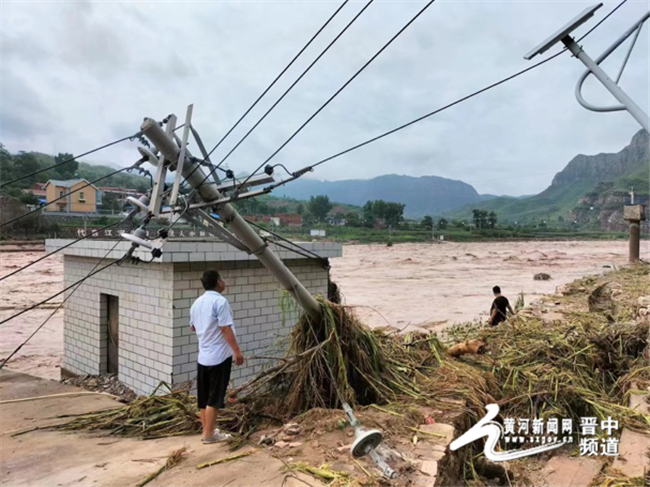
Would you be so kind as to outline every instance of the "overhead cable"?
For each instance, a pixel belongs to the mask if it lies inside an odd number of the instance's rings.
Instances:
[[[1,321],[0,322],[0,326],[15,318],[50,301],[56,297],[64,293],[72,288],[77,285],[82,283],[91,277],[108,268],[125,260],[125,256],[108,264],[104,266],[99,269],[92,271],[85,277],[65,288],[63,290],[52,295],[48,298],[40,302],[30,306],[11,316]],[[119,239],[117,242],[118,243],[122,242]]]
[[[122,142],[128,140],[132,140],[142,135],[141,131],[137,133],[117,140],[94,149],[73,157],[65,160],[61,162],[40,170],[33,172],[10,181],[5,183],[0,184],[0,189],[17,182],[28,178],[33,176],[56,168],[62,166],[79,158],[86,156]]]
[[[0,282],[28,268],[37,263],[42,261],[63,250],[83,240],[98,234],[98,233],[120,224],[124,223],[124,220],[120,220],[91,232],[58,248],[55,250],[17,269],[10,273],[0,277]]]
[[[314,168],[331,160],[351,152],[397,132],[459,104],[514,79],[543,65],[563,54],[567,49],[565,48],[550,57],[517,72],[511,75],[452,102],[435,110],[386,132],[319,161],[300,170],[293,173],[294,177],[291,180],[301,176]],[[623,0],[611,11],[585,34],[577,40],[579,42],[589,35],[605,21],[624,4],[628,1]],[[276,187],[282,184],[282,182],[275,185]]]
[[[21,350],[23,346],[27,344],[46,324],[61,308],[68,299],[70,299],[84,281],[93,274],[93,273],[97,268],[117,246],[121,242],[118,240],[112,248],[105,254],[103,258],[99,260],[87,276],[76,284],[76,286],[70,293],[41,324],[40,326],[36,328],[28,338],[24,341],[0,363],[0,370],[4,367],[11,358]],[[107,266],[103,268],[109,267]]]
[[[347,81],[319,108],[274,152],[264,161],[260,164],[258,168],[249,175],[239,187],[244,187],[250,178],[254,175],[272,159],[297,135],[301,132],[304,127],[308,124],[332,101],[362,72],[385,50],[416,20],[436,1],[431,0],[413,17],[386,43]]]
[[[75,193],[102,180],[106,179],[117,174],[134,168],[134,165],[129,167],[123,168],[112,172],[86,184],[78,188],[50,201],[45,204],[38,207],[17,217],[7,221],[0,223],[0,228],[6,226],[32,214],[38,212],[42,210],[46,207],[58,201],[62,200]],[[140,163],[138,162],[136,165]]]
[[[323,50],[307,67],[300,75],[285,91],[267,111],[262,116],[237,143],[219,162],[205,177],[197,187],[200,187],[230,156],[246,139],[275,108],[292,90],[312,68],[329,50],[340,38],[357,20],[375,0],[370,0]]]

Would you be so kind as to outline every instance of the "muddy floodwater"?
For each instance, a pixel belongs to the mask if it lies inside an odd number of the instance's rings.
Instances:
[[[400,329],[412,329],[427,323],[432,328],[440,328],[453,323],[486,318],[493,298],[492,287],[498,285],[514,307],[518,294],[523,292],[527,304],[546,294],[553,293],[557,287],[587,275],[605,272],[615,266],[625,265],[627,261],[628,242],[620,241],[510,242],[419,244],[345,246],[342,258],[332,260],[332,277],[341,288],[346,304],[356,306],[365,323],[371,326],[382,326],[389,324]],[[650,255],[650,242],[642,241],[641,257]],[[537,272],[551,275],[551,280],[541,281],[532,279]]]
[[[523,291],[527,303],[554,291],[557,287],[582,276],[604,272],[627,261],[627,241],[574,242],[512,242],[466,243],[377,245],[344,245],[342,258],[332,259],[332,277],[340,287],[347,304],[355,307],[365,323],[371,326],[389,325],[401,329],[411,329],[426,325],[440,328],[452,323],[486,318],[492,298],[491,287],[498,284],[514,306],[517,294]],[[53,256],[14,276],[0,282],[0,319],[5,318],[62,290],[63,266],[60,256]],[[48,322],[12,360],[8,367],[47,378],[58,379],[63,345],[63,311],[58,311]],[[0,357],[4,358],[21,343],[51,314],[61,301],[61,295],[43,307],[36,309],[0,326]],[[0,253],[0,277],[5,275],[45,254],[39,250]],[[534,281],[535,273],[548,273],[552,279],[547,281]],[[650,242],[643,241],[642,256],[650,256]]]

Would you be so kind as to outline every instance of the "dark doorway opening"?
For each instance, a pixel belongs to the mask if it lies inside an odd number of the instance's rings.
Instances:
[[[117,374],[119,371],[119,299],[117,296],[102,294],[102,299],[106,312],[106,341],[107,351],[106,372]]]

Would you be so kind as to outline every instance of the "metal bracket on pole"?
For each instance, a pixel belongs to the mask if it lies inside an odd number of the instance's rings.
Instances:
[[[201,216],[202,220],[191,215],[184,216],[193,223],[229,244],[240,250],[250,254],[250,250],[235,236],[230,232],[221,226],[213,217],[203,210],[199,210],[198,213]]]
[[[581,105],[589,110],[603,112],[610,111],[627,110],[646,131],[650,131],[650,123],[647,115],[605,72],[599,65],[612,52],[636,30],[637,34],[642,25],[650,16],[650,12],[648,12],[607,49],[596,61],[590,58],[571,36],[571,32],[588,20],[604,4],[600,3],[586,9],[580,14],[523,57],[528,60],[544,52],[557,43],[562,42],[571,53],[589,69],[580,78],[576,87],[576,98]],[[584,81],[590,74],[594,75],[613,96],[619,101],[620,105],[605,107],[597,107],[586,102],[582,96],[581,91]],[[629,57],[629,51],[618,76],[617,81],[620,77]]]
[[[173,136],[176,126],[177,119],[176,115],[172,114],[167,118],[166,131],[167,135],[172,136]]]
[[[205,162],[211,164],[210,158],[208,153],[198,133],[192,125],[191,130],[194,138]],[[211,170],[212,176],[213,181],[218,185],[220,184],[220,180],[218,177],[216,170]]]
[[[182,171],[186,156],[186,146],[188,141],[191,125],[191,121],[193,109],[193,104],[190,104],[187,108],[185,123],[183,129],[183,135],[179,155],[176,166],[176,174],[171,193],[169,205],[173,207],[176,203],[178,196],[182,175]]]
[[[625,40],[633,34],[635,35],[618,74],[616,81],[607,78],[611,83],[617,86],[630,55],[634,47],[643,24],[647,21],[650,16],[650,12],[648,12],[631,27],[598,57],[593,61],[598,66],[613,53]],[[591,69],[587,69],[581,76],[576,85],[575,96],[579,103],[585,108],[592,111],[601,112],[606,112],[626,110],[627,106],[622,104],[604,107],[599,107],[591,104],[585,100],[581,93],[583,85],[589,75],[595,74]],[[605,82],[601,81],[610,92],[612,92]]]
[[[236,181],[232,180],[218,185],[217,188],[220,191],[227,191],[235,189],[239,190],[247,188],[253,186],[271,183],[275,182],[274,176],[265,174],[260,174],[255,176],[250,177],[245,183],[240,184]]]
[[[209,207],[217,206],[229,203],[240,200],[254,197],[266,194],[270,192],[270,189],[266,188],[260,190],[248,192],[238,196],[225,197],[215,200],[192,204],[188,208],[192,210]],[[169,213],[183,210],[183,208],[177,206],[168,210],[161,211],[161,213]]]
[[[303,308],[311,318],[318,318],[320,314],[320,306],[318,302],[267,245],[257,257],[260,261]],[[265,243],[260,237],[247,223],[229,203],[218,204],[216,211],[224,222],[229,222],[231,229],[248,249],[260,249]],[[180,150],[175,142],[160,126],[154,119],[146,118],[141,127],[143,133],[160,151],[164,155],[165,159],[170,161],[177,160]],[[221,194],[213,184],[203,185],[206,175],[200,166],[192,160],[186,158],[182,172],[188,183],[195,188],[199,196],[206,201],[217,201],[223,198]]]
[[[163,194],[165,184],[165,180],[167,172],[167,165],[166,167],[164,156],[161,156],[158,160],[156,175],[153,189],[152,190],[152,194],[150,206],[150,210],[156,217],[160,214],[162,206]]]

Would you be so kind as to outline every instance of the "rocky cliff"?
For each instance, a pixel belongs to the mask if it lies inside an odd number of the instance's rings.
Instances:
[[[650,159],[649,155],[650,135],[642,129],[632,138],[631,143],[618,153],[591,155],[578,155],[573,158],[562,171],[554,177],[551,186],[560,186],[577,182],[591,182],[598,183],[608,181],[612,181],[636,171],[644,165],[647,169]]]

